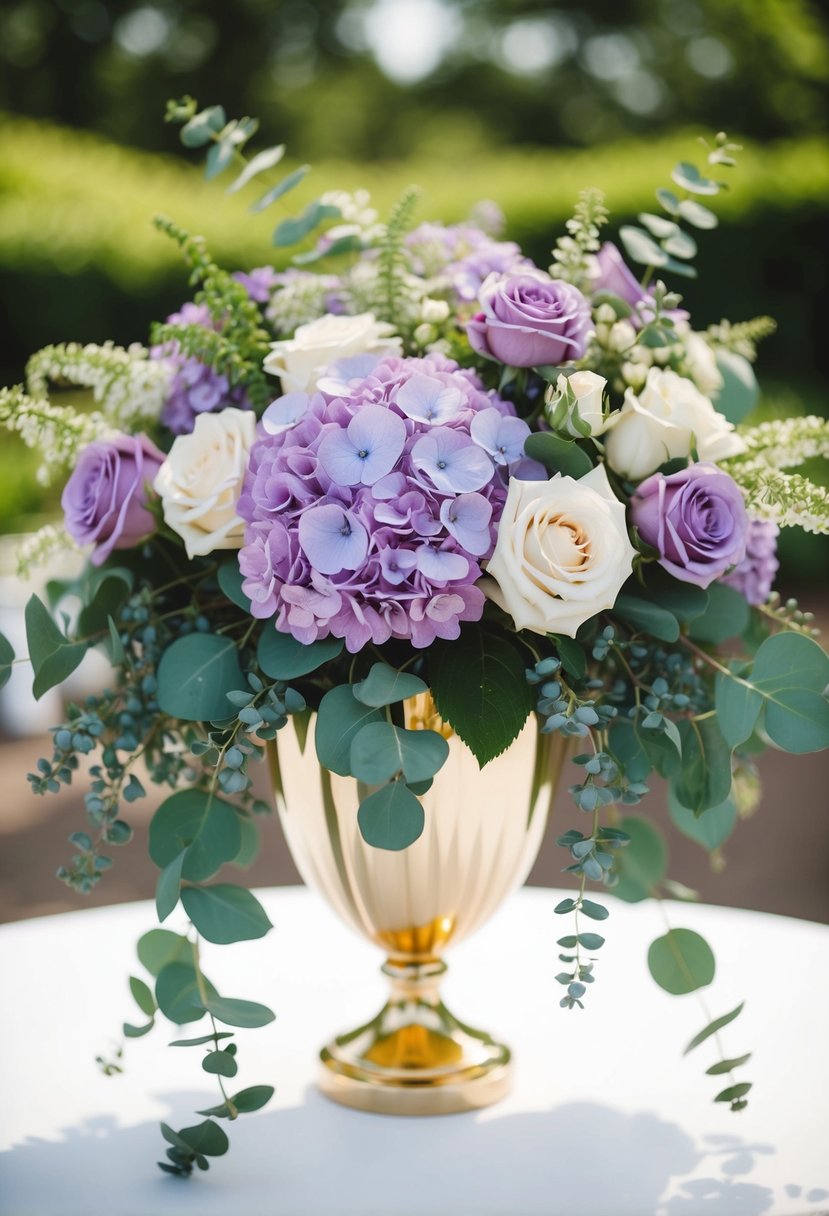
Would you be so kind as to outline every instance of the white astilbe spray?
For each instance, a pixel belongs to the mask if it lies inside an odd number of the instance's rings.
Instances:
[[[15,551],[17,576],[21,578],[27,578],[32,570],[45,566],[60,554],[77,551],[77,547],[74,541],[62,527],[52,524],[47,524],[34,533],[27,536],[20,542]]]
[[[37,480],[47,486],[56,474],[73,465],[80,450],[95,440],[111,436],[116,432],[100,411],[85,413],[68,406],[59,406],[47,400],[28,396],[20,385],[9,388],[0,388],[0,424],[10,431],[19,435],[27,446],[40,452],[43,462],[37,472]]]
[[[753,518],[775,522],[780,526],[797,526],[808,532],[829,534],[829,490],[817,485],[801,474],[783,472],[815,457],[829,457],[829,422],[816,416],[807,416],[766,422],[739,432],[746,445],[746,452],[719,463],[739,484],[744,494],[747,507]]]
[[[107,342],[102,345],[69,343],[46,347],[31,357],[26,370],[28,392],[34,397],[47,398],[50,384],[69,384],[90,389],[103,414],[120,430],[127,431],[138,429],[144,424],[157,421],[164,404],[172,371],[165,360],[150,359],[147,349],[137,343],[126,348]]]

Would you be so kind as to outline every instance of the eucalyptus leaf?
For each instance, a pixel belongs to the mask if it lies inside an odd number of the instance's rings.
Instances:
[[[753,1084],[749,1082],[741,1082],[727,1088],[716,1095],[714,1101],[719,1102],[727,1102],[732,1103],[741,1099],[753,1088]]]
[[[238,813],[230,803],[207,791],[192,788],[178,791],[166,799],[155,813],[150,824],[149,839],[149,850],[152,860],[163,870],[186,848],[186,853],[181,872],[183,878],[196,883],[211,876],[226,862],[233,861],[240,851],[242,840]]]
[[[664,188],[660,188],[655,191],[657,199],[662,207],[671,215],[675,215],[679,212],[680,204],[679,200],[676,194],[668,189]]]
[[[163,653],[158,668],[157,701],[161,712],[185,721],[208,721],[225,719],[232,715],[232,708],[227,698],[227,693],[241,687],[244,682],[236,643],[233,639],[215,634],[195,632],[176,639]]]
[[[672,220],[668,220],[661,216],[649,213],[640,213],[638,216],[639,221],[653,236],[659,239],[670,237],[680,231],[678,224]]]
[[[740,635],[748,625],[750,610],[745,598],[736,590],[721,583],[714,582],[708,588],[708,604],[704,612],[694,618],[689,625],[689,635],[695,640],[716,644]]]
[[[364,725],[352,740],[350,752],[350,770],[357,779],[368,784],[380,784],[402,770],[407,783],[417,783],[428,780],[441,768],[449,753],[448,742],[438,733],[431,730],[407,730],[382,721]]]
[[[419,838],[423,830],[425,817],[422,805],[401,780],[384,786],[363,800],[358,811],[358,825],[364,840],[373,847],[390,851],[398,851],[407,847]]]
[[[703,230],[709,230],[718,227],[718,218],[714,212],[694,199],[685,199],[678,203],[677,212],[680,217],[697,228]]]
[[[634,624],[637,629],[667,642],[677,641],[679,635],[679,625],[677,619],[670,611],[651,601],[623,592],[617,598],[613,609],[618,615]]]
[[[15,653],[14,649],[6,637],[0,633],[0,688],[4,687],[11,675],[12,671],[12,667],[15,657]]]
[[[226,1051],[220,1049],[208,1053],[202,1060],[202,1067],[205,1072],[229,1078],[234,1077],[238,1071],[238,1065],[233,1055]]]
[[[179,1025],[199,1020],[204,1016],[205,1006],[202,1002],[198,978],[193,964],[181,961],[167,964],[160,971],[156,979],[155,996],[159,1009],[171,1021]],[[216,994],[209,982],[203,979],[206,995]]]
[[[617,717],[610,725],[609,734],[609,750],[620,764],[630,781],[642,783],[648,779],[654,767],[631,720]]]
[[[97,572],[98,577],[90,579],[90,598],[79,614],[77,630],[79,635],[84,636],[106,631],[108,627],[108,619],[116,615],[118,610],[130,592],[134,581],[130,571],[120,568],[104,569]]]
[[[692,1038],[682,1053],[686,1055],[702,1043],[735,1020],[745,1007],[742,1001],[736,1008],[712,1021],[705,1028]]]
[[[663,267],[669,257],[656,241],[644,229],[633,226],[621,226],[619,234],[628,255],[633,261],[646,266]]]
[[[764,703],[761,693],[751,686],[750,682],[741,677],[718,674],[715,683],[715,705],[721,732],[728,746],[733,749],[750,737],[755,728]]]
[[[665,839],[657,827],[650,821],[638,816],[626,816],[619,824],[620,829],[627,833],[630,838],[629,844],[616,855],[615,864],[619,880],[614,889],[614,894],[627,902],[639,902],[649,897],[664,877],[667,869],[668,854]]]
[[[151,975],[158,976],[163,967],[170,963],[188,960],[192,957],[192,947],[185,936],[163,929],[151,929],[140,938],[137,945],[137,953],[139,960]]]
[[[339,655],[343,649],[343,640],[331,636],[306,645],[300,642],[290,634],[281,632],[267,625],[260,638],[257,650],[258,663],[264,673],[273,679],[290,680],[310,673]]]
[[[672,776],[672,787],[679,802],[697,814],[722,804],[729,796],[731,788],[731,768],[730,749],[724,739],[715,716],[697,719],[682,719],[678,725],[682,748],[682,768]]]
[[[396,670],[385,663],[375,663],[365,679],[352,685],[353,696],[365,705],[377,708],[399,702],[411,697],[428,692],[428,686],[419,678],[406,672]]]
[[[310,170],[310,165],[303,165],[290,173],[276,185],[270,189],[255,202],[251,205],[250,210],[255,213],[259,213],[297,186],[304,178]]]
[[[680,162],[674,169],[671,175],[673,182],[691,193],[701,195],[714,195],[720,192],[720,184],[703,176],[695,165],[689,162]]]
[[[683,995],[697,990],[710,984],[715,976],[715,959],[708,943],[696,932],[682,927],[670,930],[651,944],[648,953],[648,967],[655,982],[666,991],[674,995]]]
[[[214,993],[209,995],[204,1007],[218,1020],[226,1024],[242,1028],[257,1028],[268,1024],[274,1020],[275,1016],[269,1008],[259,1003],[240,999],[221,997]]]
[[[168,1045],[172,1047],[191,1047],[199,1046],[219,1041],[233,1037],[232,1032],[217,1032],[214,1034],[209,1034],[187,1039],[180,1039],[172,1041]]]
[[[88,647],[86,642],[71,642],[63,635],[46,607],[36,595],[31,595],[25,609],[25,622],[28,650],[34,673],[33,694],[37,700],[48,691],[68,678],[84,658]]]
[[[130,976],[129,981],[130,991],[140,1010],[149,1017],[153,1016],[157,1008],[155,1000],[151,991],[145,982],[139,978]]]
[[[211,141],[214,135],[218,135],[226,125],[226,115],[222,106],[218,105],[209,107],[198,113],[183,126],[180,132],[180,138],[183,145],[192,148],[203,146]]]
[[[792,631],[777,634],[765,640],[758,649],[750,676],[744,678],[750,689],[733,677],[721,675],[716,688],[717,705],[724,708],[726,726],[732,737],[745,731],[760,698],[765,707],[763,722],[766,733],[778,747],[798,755],[829,746],[829,705],[823,691],[829,681],[829,657],[814,640],[802,634]]]
[[[706,1069],[706,1075],[721,1075],[729,1073],[735,1069],[744,1065],[752,1058],[752,1053],[750,1052],[739,1057],[722,1059],[717,1062]]]
[[[229,1142],[225,1132],[216,1124],[209,1120],[193,1127],[182,1129],[180,1134],[182,1139],[196,1152],[209,1156],[222,1156],[228,1151]]]
[[[240,1113],[249,1113],[263,1108],[272,1097],[275,1091],[273,1086],[267,1085],[257,1085],[243,1089],[229,1099]]]
[[[233,603],[246,612],[250,612],[251,602],[242,590],[243,577],[236,557],[232,557],[221,564],[217,572],[217,579],[221,592]]]
[[[662,247],[672,258],[689,259],[695,257],[698,250],[697,244],[691,235],[677,227],[676,231],[662,240]]]
[[[186,887],[182,890],[181,899],[186,912],[200,934],[208,941],[219,944],[227,944],[238,941],[258,939],[266,934],[272,925],[261,904],[249,890],[234,884],[216,884],[206,887]]]
[[[158,919],[161,923],[171,914],[179,902],[181,883],[182,867],[187,855],[188,850],[184,849],[175,856],[162,870],[157,880],[155,902]]]
[[[715,354],[716,362],[723,379],[722,387],[712,395],[712,400],[718,411],[734,424],[739,424],[757,403],[760,391],[753,368],[750,362],[738,353],[726,350],[717,350]]]
[[[341,213],[338,207],[322,203],[319,199],[310,203],[305,209],[300,216],[287,219],[281,222],[274,231],[272,240],[274,245],[278,247],[286,247],[297,243],[306,237],[322,222],[326,219],[340,218]]]
[[[315,740],[317,755],[322,766],[341,776],[350,776],[350,756],[351,744],[358,731],[367,724],[384,720],[379,710],[364,705],[355,698],[350,685],[344,684],[327,691],[320,704],[315,729]]]
[[[736,808],[732,799],[728,798],[720,805],[711,807],[698,816],[679,802],[673,790],[669,790],[668,807],[671,819],[681,833],[710,852],[720,848],[733,832],[737,819]]]
[[[228,188],[228,193],[234,193],[242,189],[257,175],[274,167],[283,158],[285,151],[285,145],[277,145],[263,150],[254,156]]]

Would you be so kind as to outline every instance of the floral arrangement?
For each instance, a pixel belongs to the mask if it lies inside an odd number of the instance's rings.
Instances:
[[[669,812],[682,831],[709,848],[719,847],[759,796],[752,756],[765,745],[806,753],[829,743],[828,664],[805,615],[773,593],[777,528],[829,529],[828,493],[790,469],[829,449],[827,424],[813,417],[741,427],[758,394],[752,368],[757,341],[774,329],[768,318],[698,330],[664,278],[694,276],[695,236],[717,225],[710,203],[737,148],[718,135],[703,170],[682,162],[657,197],[660,209],[619,232],[624,251],[599,237],[608,216],[597,191],[585,190],[546,270],[499,236],[497,207],[483,203],[465,225],[413,224],[416,193],[407,193],[384,224],[361,194],[327,193],[275,227],[276,247],[303,246],[289,267],[230,274],[213,263],[201,239],[158,219],[188,261],[196,298],[153,329],[150,347],[55,345],[31,358],[26,385],[0,393],[0,420],[43,452],[43,479],[63,477],[63,527],[46,528],[23,547],[25,568],[72,543],[89,556],[78,580],[49,586],[50,605],[33,595],[25,613],[36,696],[68,677],[92,645],[107,649],[114,687],[69,708],[31,782],[38,793],[55,792],[85,768],[88,825],[70,838],[75,853],[58,875],[77,891],[88,891],[113,863],[108,852],[131,838],[125,807],[145,794],[139,772],[169,790],[149,829],[161,922],[181,903],[192,927],[185,935],[154,928],[138,943],[139,960],[154,981],[129,980],[145,1023],[123,1026],[127,1038],[149,1032],[159,1011],[177,1025],[208,1018],[209,1032],[175,1044],[205,1048],[201,1066],[218,1079],[222,1097],[193,1128],[162,1130],[169,1146],[162,1169],[185,1174],[228,1148],[220,1122],[265,1105],[274,1090],[262,1084],[229,1095],[223,1083],[238,1071],[232,1028],[265,1025],[274,1015],[259,1003],[222,996],[200,970],[198,938],[224,943],[263,936],[270,926],[262,906],[241,884],[208,881],[225,865],[250,861],[268,806],[254,798],[248,769],[281,729],[313,730],[319,764],[371,787],[359,810],[360,831],[378,849],[405,849],[423,830],[422,795],[446,758],[439,732],[405,730],[401,701],[423,693],[483,766],[506,749],[534,713],[540,730],[571,736],[580,778],[571,788],[580,824],[557,838],[578,888],[554,910],[571,923],[560,940],[562,1007],[582,1008],[604,938],[583,925],[609,916],[587,884],[611,887],[625,900],[687,891],[667,879],[665,845],[653,821],[619,811],[639,803],[652,771],[670,780]],[[206,147],[209,178],[241,164],[232,192],[277,167],[283,147],[243,155],[256,125],[186,99],[169,107],[187,148]],[[712,982],[715,956],[699,934],[673,927],[649,949],[652,977],[670,993],[691,992]],[[715,1099],[741,1110],[751,1083],[734,1077],[746,1057],[720,1058],[708,1073],[732,1075]],[[273,184],[251,204],[259,212],[298,187],[304,167]],[[91,389],[89,410],[60,403],[64,385]],[[692,1047],[735,1019],[739,1007],[704,1027]],[[75,615],[52,616],[69,593],[81,602]],[[0,672],[15,658],[0,638]]]

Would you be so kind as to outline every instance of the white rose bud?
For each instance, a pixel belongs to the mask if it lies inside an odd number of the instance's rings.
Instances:
[[[294,390],[312,393],[330,366],[341,359],[365,353],[374,353],[380,357],[402,354],[402,342],[388,323],[377,321],[371,312],[352,316],[326,315],[299,327],[293,338],[272,343],[271,350],[263,364],[265,371],[279,376],[285,393]]]
[[[611,417],[606,431],[605,452],[608,463],[614,471],[632,481],[638,481],[647,476],[668,460],[689,455],[692,447],[696,447],[700,460],[715,463],[745,450],[744,443],[724,416],[718,413],[692,382],[669,370],[651,368],[644,389],[638,396],[631,387],[627,389],[621,411]]]
[[[595,310],[594,317],[596,322],[605,325],[613,325],[616,319],[616,313],[611,304],[603,303]]]
[[[638,362],[625,362],[621,368],[621,374],[625,385],[631,387],[635,390],[641,389],[645,384],[648,372],[648,366]]]
[[[636,340],[636,331],[628,320],[619,320],[611,328],[607,342],[609,349],[619,352],[626,351],[632,347]]]
[[[569,377],[559,373],[555,387],[548,388],[546,396],[547,403],[546,414],[552,428],[577,438],[600,434],[606,426],[606,419],[603,408],[603,395],[607,382],[605,378],[589,370],[573,372]],[[576,418],[581,424],[581,428],[575,423]]]
[[[437,337],[437,331],[433,325],[426,323],[422,323],[415,328],[413,335],[415,343],[420,347],[424,347]]]
[[[423,322],[438,325],[444,322],[448,319],[450,312],[448,301],[425,297],[421,304],[421,317]]]
[[[495,550],[488,564],[488,577],[479,584],[485,593],[512,616],[517,628],[544,634],[552,632],[574,637],[581,624],[613,605],[621,587],[630,575],[635,552],[628,537],[624,505],[613,496],[604,467],[600,465],[578,480],[560,474],[545,482],[510,479],[508,494],[499,525]]]
[[[198,414],[192,433],[178,436],[154,480],[153,487],[161,498],[165,522],[184,542],[188,557],[204,556],[216,550],[240,548],[244,542],[245,523],[235,511],[247,467],[249,452],[256,438],[256,420],[254,412],[229,408],[217,414]]]

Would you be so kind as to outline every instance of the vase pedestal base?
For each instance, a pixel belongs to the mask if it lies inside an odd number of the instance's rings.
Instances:
[[[423,964],[390,960],[382,968],[392,981],[392,997],[373,1021],[333,1040],[320,1053],[319,1087],[326,1097],[350,1107],[379,1114],[428,1115],[455,1113],[487,1106],[504,1098],[512,1086],[510,1050],[487,1035],[458,1021],[439,1000],[436,986],[447,965],[437,958]]]

